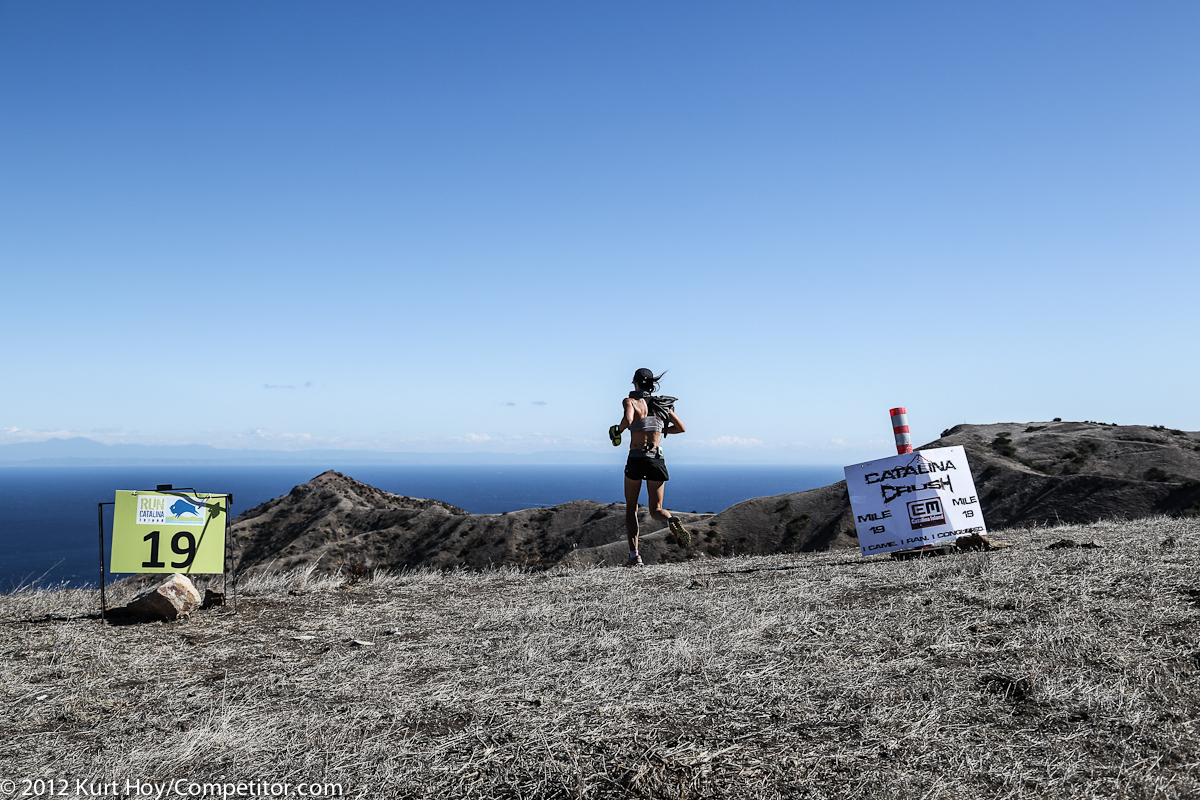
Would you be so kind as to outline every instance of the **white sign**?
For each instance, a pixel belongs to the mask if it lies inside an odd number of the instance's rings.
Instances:
[[[959,536],[986,532],[983,518],[964,448],[956,446],[910,453],[845,467],[847,486],[861,549],[864,555],[925,546],[952,543]]]

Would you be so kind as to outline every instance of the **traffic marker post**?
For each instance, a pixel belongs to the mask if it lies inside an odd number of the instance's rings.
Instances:
[[[891,421],[898,455],[913,453],[913,448],[905,407],[898,407],[890,410]]]

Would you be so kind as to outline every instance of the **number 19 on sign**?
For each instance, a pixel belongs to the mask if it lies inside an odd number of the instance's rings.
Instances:
[[[182,557],[181,561],[171,561],[171,568],[186,569],[191,566],[196,556],[197,542],[195,537],[190,531],[178,531],[171,539],[171,551]],[[166,567],[165,563],[159,559],[159,550],[161,531],[155,530],[144,536],[143,540],[149,542],[149,560],[142,562],[142,567],[155,569]]]

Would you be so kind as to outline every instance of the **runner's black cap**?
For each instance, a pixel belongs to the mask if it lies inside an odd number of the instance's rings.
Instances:
[[[647,368],[641,368],[635,372],[633,380],[639,391],[649,393],[657,390],[659,382],[665,373],[655,376],[653,371]]]

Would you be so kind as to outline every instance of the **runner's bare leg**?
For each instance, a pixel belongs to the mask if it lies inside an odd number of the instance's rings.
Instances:
[[[671,518],[670,513],[662,508],[664,497],[664,482],[646,480],[647,488],[649,512],[653,519],[662,522],[668,522]]]
[[[625,478],[626,520],[626,529],[630,552],[638,552],[638,546],[639,526],[637,517],[638,501],[641,489],[641,481]]]

